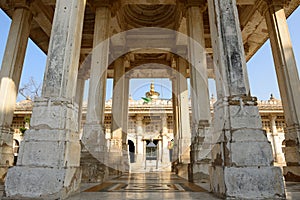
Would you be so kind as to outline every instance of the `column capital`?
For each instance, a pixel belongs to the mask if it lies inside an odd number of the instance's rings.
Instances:
[[[193,7],[199,7],[202,13],[203,12],[207,9],[207,1],[205,0],[186,0],[185,3],[186,8]]]
[[[285,6],[287,6],[290,2],[292,0],[257,0],[255,4],[257,9],[263,17],[265,15],[267,10],[272,7],[276,10],[281,9]]]

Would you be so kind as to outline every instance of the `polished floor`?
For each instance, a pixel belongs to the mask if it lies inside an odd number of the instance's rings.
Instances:
[[[160,200],[210,200],[219,199],[208,192],[208,184],[203,183],[200,188],[200,186],[190,183],[174,174],[170,173],[164,173],[155,172],[151,173],[140,173],[126,174],[103,183],[104,184],[82,184],[80,192],[68,198],[68,200],[139,200],[143,199]],[[286,185],[287,200],[300,200],[300,183],[287,182]],[[3,185],[0,184],[0,199],[1,199],[4,189]]]
[[[152,173],[138,173],[126,174],[103,183],[104,184],[84,184],[81,189],[81,192],[67,199],[72,200],[116,200],[114,199],[123,200],[137,200],[141,199],[162,200],[176,200],[174,199],[183,200],[209,200],[220,199],[208,192],[208,185],[203,183],[201,186],[196,185],[189,182],[172,173],[165,173],[154,172]],[[287,188],[286,189],[287,199],[296,200],[300,200],[300,183],[286,183]]]
[[[172,173],[165,173],[154,172],[152,173],[134,173],[123,175],[119,177],[106,182],[102,184],[90,186],[87,190],[86,188],[82,188],[82,192],[69,198],[69,199],[74,200],[84,199],[107,200],[113,200],[118,199],[122,200],[129,199],[127,200],[140,199],[150,199],[161,200],[166,199],[170,200],[177,199],[181,199],[185,200],[192,199],[200,199],[205,200],[218,199],[211,194],[203,188],[197,185],[191,183],[187,181]]]

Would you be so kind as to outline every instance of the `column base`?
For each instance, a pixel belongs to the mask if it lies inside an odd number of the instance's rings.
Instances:
[[[191,181],[195,183],[205,183],[209,182],[209,169],[211,165],[211,147],[212,149],[211,140],[210,125],[208,121],[209,120],[201,120],[199,123],[198,128],[198,132],[196,137],[194,137],[194,140],[191,146]]]
[[[210,180],[212,192],[222,197],[242,199],[285,199],[284,183],[281,168],[273,166],[274,159],[270,143],[267,139],[266,134],[262,129],[261,119],[256,104],[255,98],[244,96],[234,96],[224,99],[220,99],[215,103],[214,120],[214,131],[212,140],[214,144],[212,148],[212,166],[210,169]]]
[[[14,160],[13,149],[13,132],[11,129],[7,128],[1,128],[0,126],[0,182],[4,182],[8,168],[13,165]]]
[[[272,167],[210,167],[211,181],[211,188],[213,192],[222,197],[242,199],[285,199],[285,191],[283,182],[282,177],[282,173],[280,168],[270,166]]]
[[[108,164],[107,159],[107,141],[105,137],[105,133],[102,125],[97,123],[86,123],[83,129],[83,134],[81,139],[82,143],[85,147],[91,154],[93,157],[102,163],[107,165]]]
[[[53,199],[66,197],[70,194],[78,189],[81,177],[80,162],[80,155],[81,147],[79,141],[79,135],[77,129],[78,125],[77,122],[78,110],[77,105],[65,99],[45,99],[41,98],[35,100],[31,122],[31,129],[27,130],[23,141],[21,142],[17,165],[9,169],[7,175],[5,183],[6,195],[9,197],[18,199],[23,197],[33,199],[48,198]]]
[[[82,146],[80,164],[80,166],[82,170],[82,175],[81,179],[83,183],[102,183],[109,178],[109,169],[107,166],[100,162],[96,159]]]
[[[189,180],[190,164],[186,163],[176,163],[175,161],[173,168],[174,166],[174,170],[177,175],[187,180]]]
[[[209,169],[211,166],[209,162],[196,162],[191,164],[190,163],[191,169],[191,173],[190,177],[191,177],[189,180],[195,183],[208,182],[209,180]]]
[[[74,192],[79,189],[80,184],[81,180],[81,171],[80,167],[60,168],[36,167],[16,166],[8,170],[7,178],[5,184],[5,192],[7,197],[17,199],[21,198],[40,199],[64,199],[70,194]]]
[[[283,169],[283,173],[285,180],[285,181],[296,182],[300,182],[300,166],[284,166]]]

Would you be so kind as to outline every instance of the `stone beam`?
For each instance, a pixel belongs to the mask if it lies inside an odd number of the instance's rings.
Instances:
[[[254,5],[256,1],[257,0],[236,0],[237,5]]]
[[[30,6],[30,10],[35,14],[33,15],[34,19],[45,33],[50,37],[51,32],[52,24],[54,13],[52,9],[48,9],[50,8],[46,6],[40,0],[36,0],[32,2]]]
[[[55,5],[56,4],[56,0],[40,0],[46,5]]]
[[[151,1],[147,0],[121,0],[121,4],[123,5],[130,4],[135,4],[152,5],[176,5],[176,0],[149,0]]]

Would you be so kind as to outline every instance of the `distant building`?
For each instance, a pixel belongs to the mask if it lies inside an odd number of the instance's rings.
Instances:
[[[159,98],[147,103],[143,100],[133,100],[130,96],[129,101],[129,108],[127,137],[129,148],[129,153],[135,156],[131,157],[131,163],[139,163],[130,165],[135,166],[140,169],[144,166],[146,150],[146,143],[147,145],[152,139],[156,145],[159,144],[158,156],[159,162],[163,161],[170,165],[168,146],[168,142],[173,139],[173,121],[172,100],[160,100]],[[262,121],[263,129],[266,131],[268,139],[271,143],[274,157],[275,164],[281,166],[285,165],[285,161],[283,151],[285,146],[284,137],[284,133],[285,123],[281,100],[276,99],[271,95],[270,100],[258,100],[258,105],[259,111]],[[16,104],[12,126],[15,132],[14,137],[14,152],[16,156],[19,145],[23,138],[19,128],[24,127],[29,128],[29,127],[25,119],[31,116],[32,106],[32,100],[24,100]],[[112,117],[111,113],[112,105],[112,101],[110,98],[105,105],[105,130],[107,139],[111,138],[111,129]],[[83,105],[82,124],[82,128],[86,118],[86,102]],[[215,101],[214,97],[211,97],[210,102],[212,116],[213,114],[213,104]],[[189,102],[190,113],[191,115],[191,106]],[[164,166],[159,163],[161,167]]]

